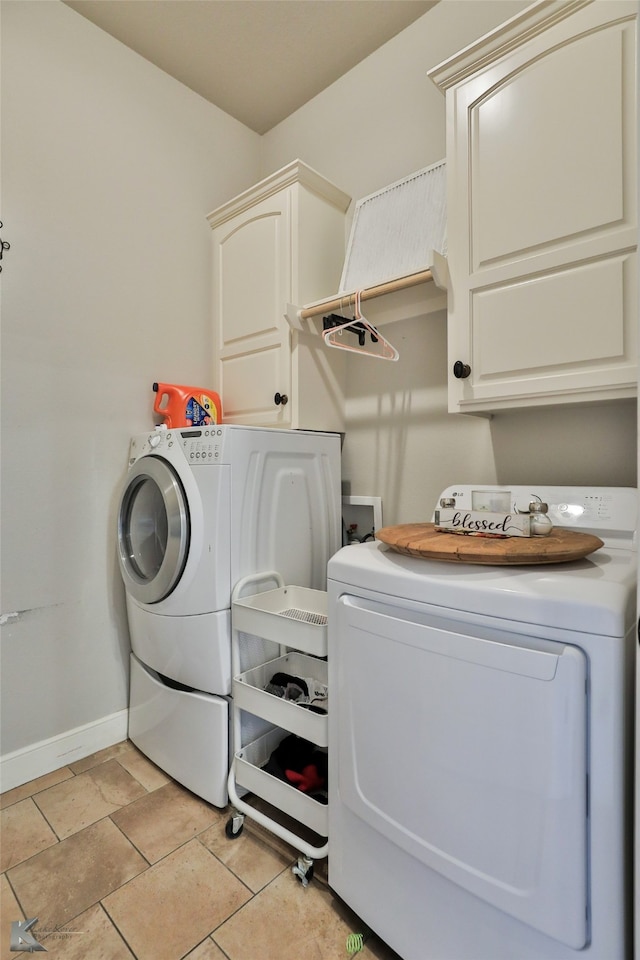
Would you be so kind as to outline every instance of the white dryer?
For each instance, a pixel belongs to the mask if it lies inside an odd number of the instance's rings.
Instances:
[[[510,491],[521,510],[537,496],[549,504],[552,523],[598,534],[606,546],[584,559],[555,565],[505,567],[436,561],[400,555],[379,542],[345,547],[329,563],[329,682],[333,704],[329,719],[329,881],[332,888],[406,960],[628,960],[632,951],[631,929],[633,688],[635,668],[636,490],[617,488],[515,487]],[[471,487],[444,490],[463,509],[471,509]]]
[[[129,466],[118,510],[118,556],[125,589],[132,651],[131,665],[129,736],[143,752],[174,778],[210,802],[224,807],[229,760],[228,701],[231,689],[230,606],[232,588],[243,576],[276,569],[288,584],[325,589],[327,560],[340,546],[340,435],[220,424],[206,428],[159,429],[131,440]]]

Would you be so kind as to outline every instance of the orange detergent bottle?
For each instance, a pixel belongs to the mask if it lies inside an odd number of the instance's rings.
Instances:
[[[163,417],[167,428],[172,428],[208,425],[222,422],[222,409],[220,397],[217,393],[203,388],[161,383],[153,383],[153,390],[156,394],[153,411]]]

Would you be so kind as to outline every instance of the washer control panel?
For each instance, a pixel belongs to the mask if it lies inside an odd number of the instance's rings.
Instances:
[[[168,431],[167,439],[180,444],[187,462],[193,465],[220,462],[222,458],[223,436],[223,430],[219,427],[210,427]]]
[[[212,426],[203,428],[175,428],[169,429],[159,428],[153,433],[132,438],[130,449],[129,464],[134,463],[139,457],[151,454],[156,454],[161,456],[176,447],[180,448],[188,464],[194,465],[221,462],[225,431],[220,427]]]

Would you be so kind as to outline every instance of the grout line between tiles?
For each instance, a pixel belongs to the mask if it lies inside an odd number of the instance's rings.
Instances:
[[[240,912],[257,897],[265,891],[291,867],[287,865],[266,883],[259,891],[254,893],[251,889],[247,887],[251,895],[250,899],[240,905],[222,921],[210,932],[209,937],[214,938],[214,934],[223,926],[237,914]],[[215,941],[220,950],[222,950],[219,944]],[[244,883],[239,877],[237,879]],[[225,952],[225,958],[227,955]]]
[[[62,842],[63,839],[50,821],[46,814],[43,810],[38,803],[36,798],[39,794],[35,794],[30,797],[40,814],[49,827],[56,838],[58,843]]]
[[[118,886],[111,893],[122,890],[130,883],[195,839],[242,887],[248,893],[248,899],[210,931],[200,943],[191,947],[181,960],[187,960],[189,954],[211,941],[220,952],[221,957],[231,960],[230,956],[215,939],[215,935],[229,921],[268,889],[285,874],[290,872],[298,853],[292,848],[283,850],[271,833],[264,834],[259,828],[253,835],[253,839],[272,851],[284,856],[286,863],[258,890],[254,891],[219,854],[224,854],[221,847],[218,854],[208,846],[203,839],[203,835],[215,824],[225,817],[225,809],[214,808],[215,817],[213,822],[185,839],[175,847],[165,853],[156,862],[151,862],[134,841],[113,818],[119,812],[142,798],[137,798],[126,803],[78,831],[70,836],[77,836],[90,827],[107,820],[115,827],[122,838],[138,855],[144,865],[136,875]],[[133,958],[138,960],[138,956],[122,931],[106,909],[103,898],[84,908],[88,910],[97,906]],[[56,844],[63,843],[67,838],[62,839],[40,806],[36,798],[58,784],[53,784],[28,795],[56,839]],[[100,763],[113,760],[143,788],[145,797],[152,796],[163,784],[149,788],[121,763],[119,757],[106,757]],[[331,893],[328,881],[316,874],[313,882],[322,891]],[[5,871],[10,889],[23,916],[27,915],[24,910],[18,894]],[[67,767],[70,775],[65,782],[70,782],[82,774],[94,769],[100,764],[94,764],[92,767],[76,772]],[[27,863],[33,857],[29,857],[19,863]],[[73,918],[66,923],[71,923],[78,918]]]
[[[129,943],[117,924],[107,911],[102,901],[97,904],[107,919],[110,924],[114,929],[119,937],[135,959],[138,960],[137,956],[131,944]]]
[[[25,911],[18,895],[11,880],[8,875],[8,871],[6,871],[0,876],[4,876],[19,907],[22,914],[22,919],[26,919],[27,915]]]
[[[133,841],[112,818],[112,814],[109,814],[108,816],[102,819],[109,819],[113,825],[119,832],[122,836],[136,851],[144,860],[147,864],[145,870],[150,868],[153,864],[145,855]],[[117,811],[112,811],[115,813],[129,805],[125,805]],[[131,881],[129,879],[126,883],[121,885],[122,886]],[[136,876],[140,876],[140,874],[136,874]]]
[[[211,936],[205,939],[211,939],[214,944],[221,953],[226,960],[233,960],[230,956],[214,938],[212,934]],[[188,960],[188,955],[186,959]],[[185,958],[182,959],[185,960]]]
[[[252,898],[257,895],[242,878],[237,875],[234,870],[211,850],[207,846],[201,839],[201,834],[205,832],[209,828],[205,828],[205,830],[189,839],[191,840],[196,839],[206,852],[216,859],[229,873],[248,890]],[[182,847],[185,844],[181,844]]]
[[[68,766],[60,768],[56,771],[51,772],[54,773],[66,770],[71,774],[65,778],[60,780],[55,783],[36,789],[22,797],[18,797],[13,801],[0,809],[5,810],[29,798],[33,799],[37,796],[49,790],[52,786],[56,786],[60,783],[71,781],[75,776]],[[12,788],[0,793],[0,800],[4,797],[11,793],[29,785],[29,781],[16,787]],[[41,779],[40,777],[35,779]]]

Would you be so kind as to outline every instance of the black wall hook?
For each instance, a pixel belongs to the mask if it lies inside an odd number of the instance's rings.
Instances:
[[[365,346],[365,341],[367,329],[360,321],[356,321],[353,317],[353,322],[345,328],[344,325],[349,319],[335,314],[331,314],[323,317],[323,331],[339,326],[343,326],[345,330],[358,336],[359,347]],[[378,342],[378,338],[371,333],[371,339],[374,343]]]
[[[6,241],[2,241],[0,238],[0,262],[3,258],[3,252],[10,249],[10,243]],[[3,225],[2,221],[0,221],[0,229],[2,229]],[[0,272],[2,271],[2,267],[0,264]]]

